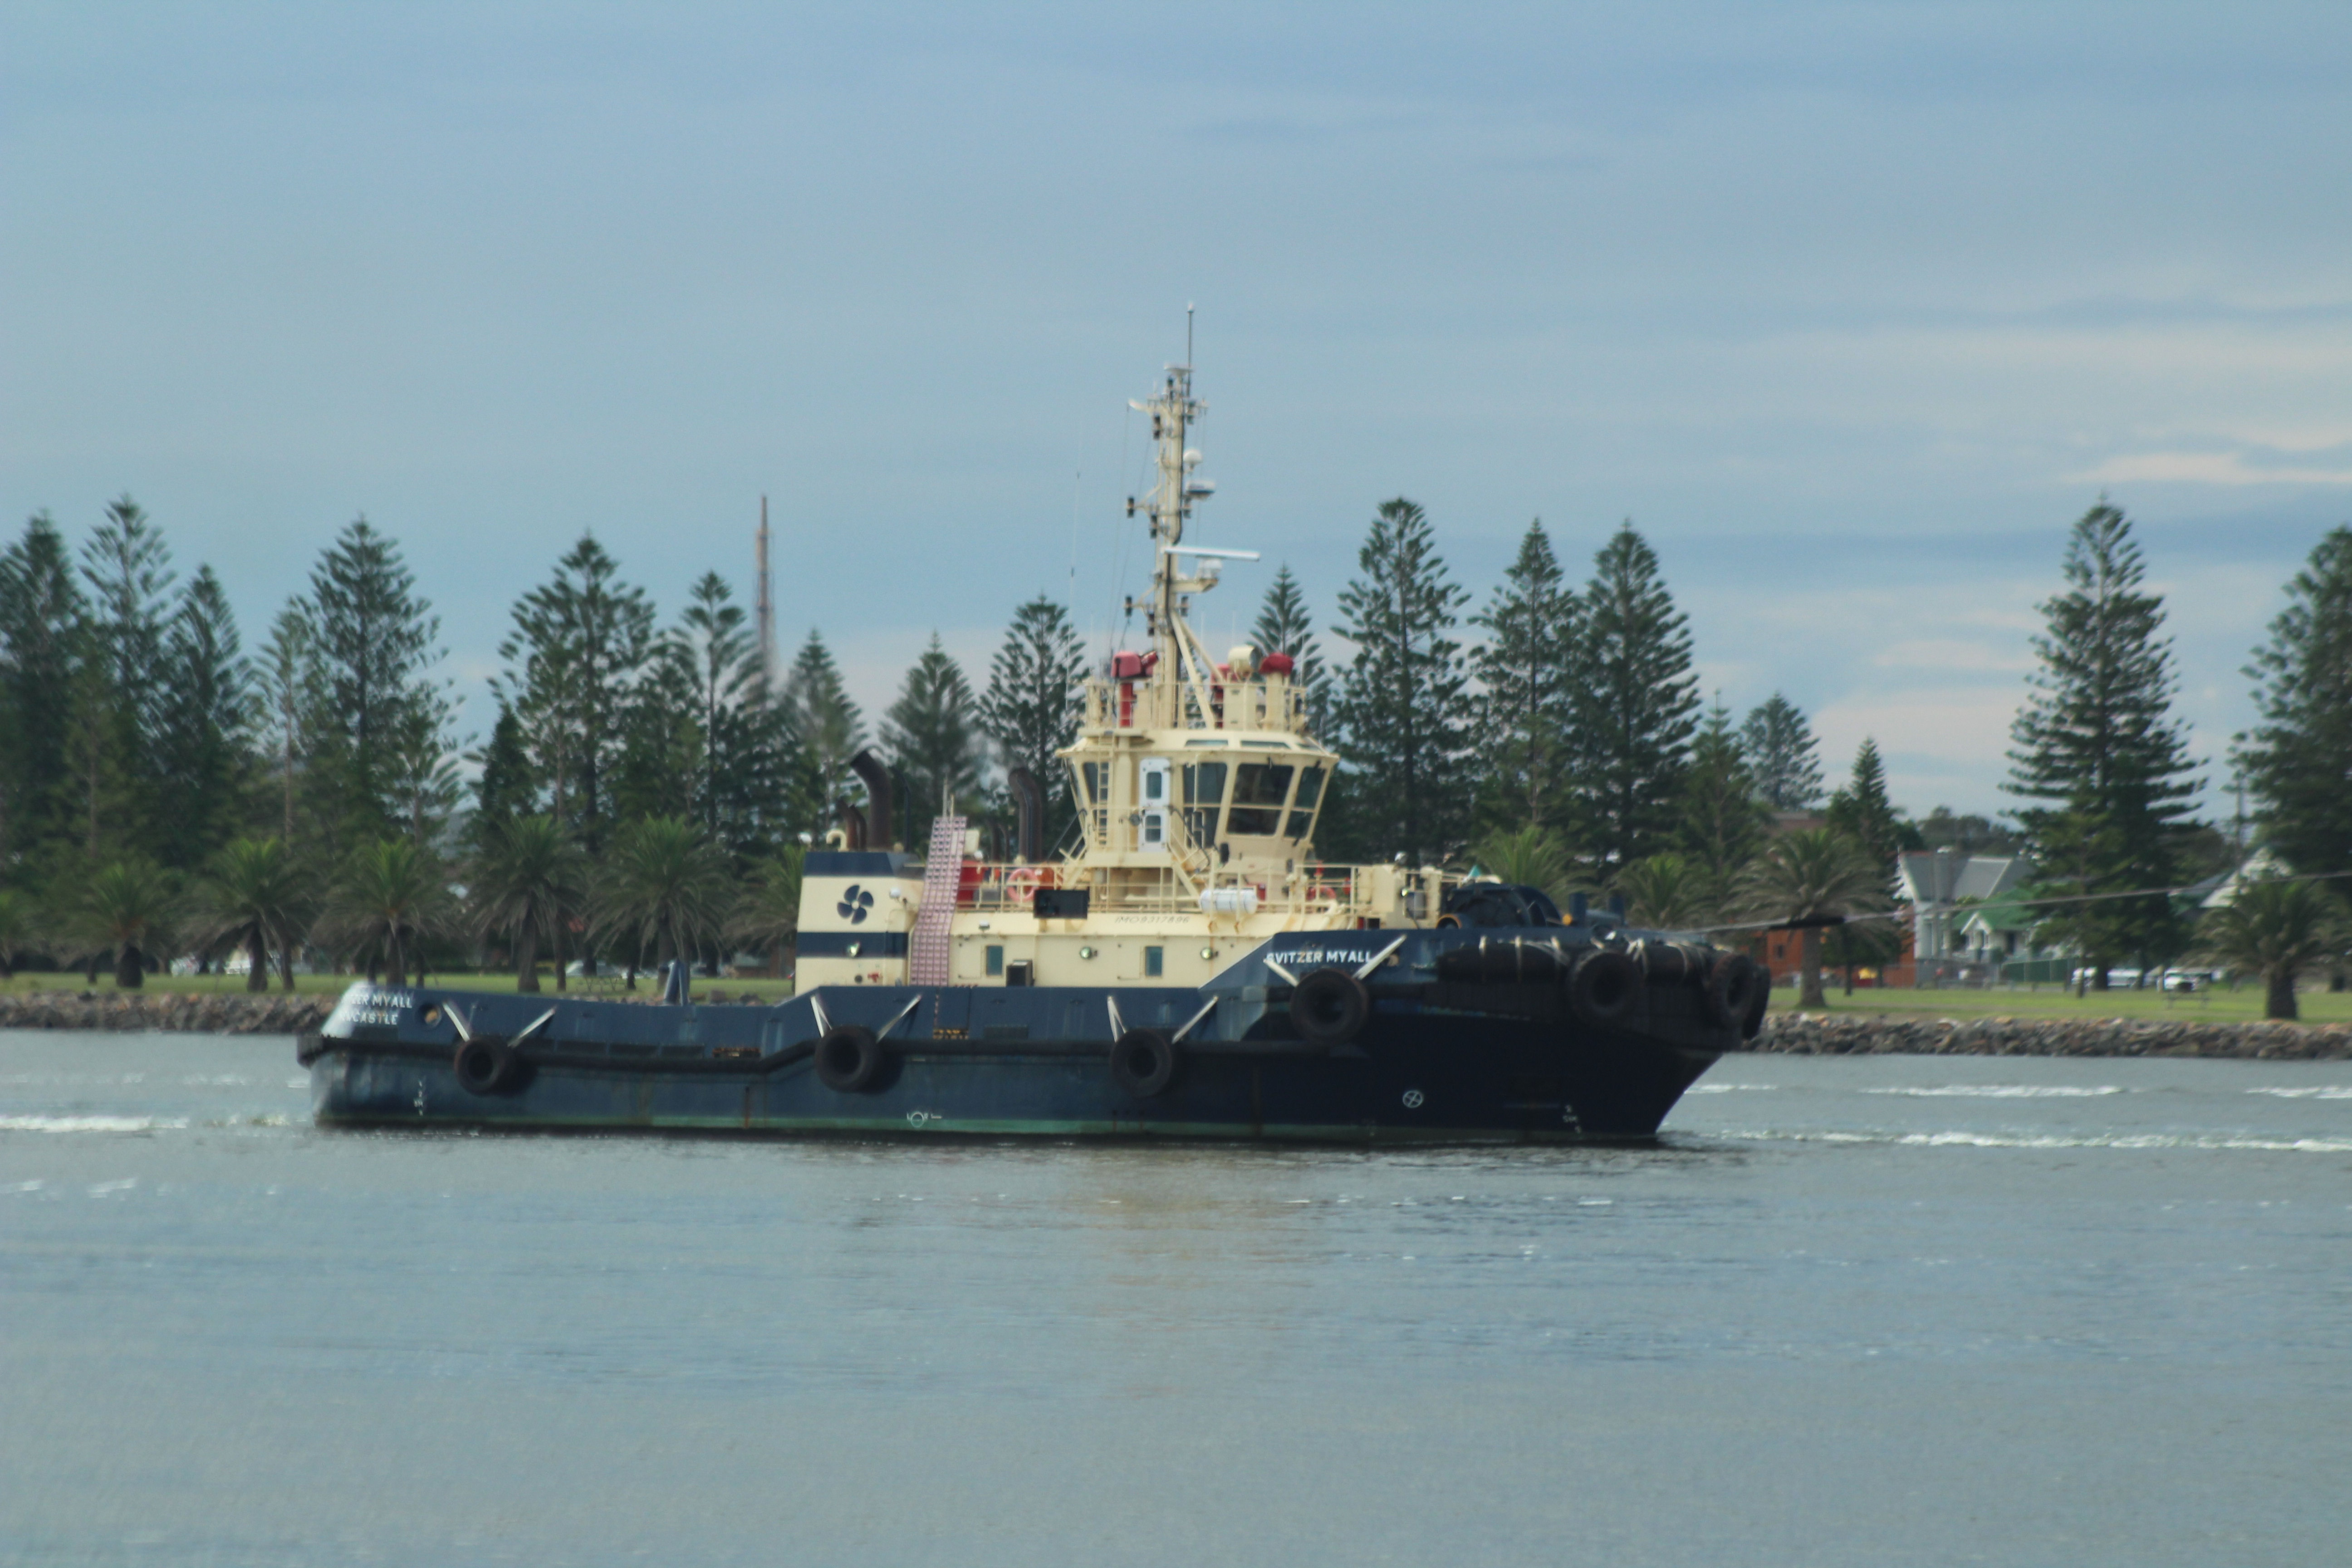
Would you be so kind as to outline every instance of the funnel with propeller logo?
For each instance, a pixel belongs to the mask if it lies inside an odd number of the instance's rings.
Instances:
[[[872,893],[854,884],[846,888],[837,907],[837,913],[853,923],[863,923],[875,901]]]

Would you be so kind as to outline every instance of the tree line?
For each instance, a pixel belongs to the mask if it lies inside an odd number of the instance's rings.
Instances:
[[[818,631],[782,671],[771,671],[727,580],[707,572],[668,625],[599,542],[584,535],[511,608],[485,735],[461,742],[438,621],[396,543],[362,517],[343,529],[249,653],[219,579],[208,565],[182,580],[160,527],[127,496],[75,548],[44,511],[0,555],[0,974],[21,955],[113,969],[125,986],[173,955],[243,959],[256,990],[274,967],[288,987],[302,953],[392,979],[496,954],[534,989],[540,963],[606,962],[630,966],[790,944],[802,854],[835,825],[856,754],[870,746],[887,762],[919,841],[942,800],[1000,829],[1010,816],[992,764],[1029,766],[1061,820],[1072,816],[1053,752],[1074,736],[1084,655],[1064,608],[1043,598],[1023,605],[979,689],[934,637],[871,732]]]
[[[1019,606],[983,678],[975,682],[934,637],[871,725],[817,630],[774,671],[725,578],[707,572],[668,624],[597,540],[583,535],[512,605],[484,732],[460,743],[438,622],[395,542],[361,518],[342,529],[250,654],[211,567],[180,577],[160,528],[125,496],[75,549],[44,512],[0,556],[0,963],[20,949],[114,965],[127,983],[164,952],[267,951],[283,973],[299,947],[394,973],[496,952],[523,975],[577,959],[637,963],[740,943],[787,946],[801,853],[839,822],[858,752],[871,749],[895,775],[899,840],[918,848],[940,805],[976,818],[1003,852],[1013,816],[1003,780],[1023,765],[1046,790],[1049,834],[1066,835],[1076,816],[1055,751],[1074,739],[1087,658],[1066,608],[1043,596]],[[1885,901],[1895,853],[1939,844],[2032,853],[2052,896],[2177,885],[2230,858],[2227,837],[2193,816],[2199,764],[2170,710],[2178,678],[2127,519],[2103,502],[2074,527],[2012,742],[2013,825],[1942,810],[1915,820],[1891,802],[1876,746],[1865,740],[1843,784],[1829,789],[1806,716],[1780,694],[1739,716],[1701,692],[1689,630],[1650,545],[1629,522],[1606,538],[1576,584],[1538,520],[1483,604],[1452,580],[1423,509],[1401,497],[1378,507],[1337,601],[1339,653],[1324,648],[1302,585],[1286,564],[1267,589],[1251,636],[1294,657],[1313,727],[1342,754],[1318,847],[1329,859],[1450,862],[1547,888],[1621,895],[1643,921],[1670,928],[1861,910]],[[2352,533],[2323,540],[2251,668],[2262,720],[2230,752],[2268,842],[2295,872],[2352,870]],[[2095,965],[2177,956],[2196,934],[2175,902],[2153,896],[2072,905],[2046,924]],[[1888,955],[1885,923],[1833,935],[1821,956],[1851,964]]]
[[[2073,526],[2061,566],[2063,589],[2042,604],[2035,676],[2014,722],[2006,789],[2018,800],[2011,827],[1941,808],[1916,822],[1890,800],[1875,743],[1863,742],[1846,784],[1827,795],[1806,717],[1778,694],[1740,719],[1702,697],[1689,633],[1648,544],[1629,522],[1598,549],[1588,582],[1571,585],[1538,520],[1484,605],[1450,580],[1423,509],[1402,498],[1379,508],[1340,602],[1339,633],[1356,647],[1331,703],[1351,806],[1331,847],[1353,857],[1469,858],[1512,881],[1619,892],[1644,922],[1670,928],[1863,912],[1887,907],[1895,854],[1923,847],[2023,851],[2038,866],[2039,939],[2077,951],[2087,978],[2130,961],[2143,972],[2196,951],[2266,975],[2289,1016],[2295,968],[2341,960],[2347,939],[2335,878],[2352,872],[2352,529],[2330,531],[2287,588],[2289,602],[2248,668],[2261,722],[2233,741],[2227,758],[2253,809],[2252,832],[2290,876],[2250,889],[2219,920],[2165,892],[2236,866],[2246,842],[2194,816],[2201,766],[2173,709],[2179,675],[2128,519],[2103,500]],[[1820,1000],[1820,963],[1866,963],[1893,956],[1900,936],[1883,921],[1804,939],[1804,994]]]

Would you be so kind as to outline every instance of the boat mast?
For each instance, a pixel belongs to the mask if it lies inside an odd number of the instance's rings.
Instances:
[[[1146,624],[1163,668],[1193,686],[1203,724],[1210,710],[1205,683],[1208,675],[1181,615],[1187,596],[1215,584],[1215,561],[1204,561],[1192,576],[1182,571],[1178,552],[1193,504],[1212,492],[1210,484],[1191,476],[1200,456],[1187,446],[1190,427],[1205,414],[1205,405],[1191,395],[1192,310],[1187,306],[1187,363],[1168,365],[1160,395],[1149,400],[1130,401],[1130,407],[1152,415],[1159,479],[1144,507],[1155,549],[1154,573]],[[1129,498],[1130,517],[1139,504]]]

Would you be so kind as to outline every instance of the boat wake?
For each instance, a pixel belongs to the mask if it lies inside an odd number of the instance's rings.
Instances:
[[[122,1134],[183,1130],[190,1126],[187,1119],[112,1115],[56,1115],[19,1114],[0,1116],[0,1132],[72,1133],[89,1132]]]
[[[1958,1130],[1927,1132],[1786,1131],[1765,1129],[1728,1129],[1712,1132],[1713,1137],[1739,1142],[1788,1142],[1905,1147],[2012,1149],[2080,1149],[2244,1151],[2352,1154],[2352,1140],[2334,1138],[2269,1138],[2247,1135],[2148,1133],[2067,1135],[1990,1133]]]
[[[1874,1095],[1935,1098],[2024,1099],[2029,1098],[2091,1098],[2126,1092],[2120,1086],[1952,1085],[1937,1087],[1885,1087],[1863,1089],[1858,1092]]]

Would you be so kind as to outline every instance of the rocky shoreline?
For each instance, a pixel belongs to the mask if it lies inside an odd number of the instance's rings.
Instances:
[[[2352,1059],[2352,1025],[2108,1019],[2084,1020],[1998,1016],[1962,1020],[1835,1016],[1793,1012],[1771,1014],[1751,1049],[1764,1053],[2169,1057],[2255,1059]],[[0,1029],[74,1029],[123,1032],[160,1031],[289,1035],[319,1029],[339,999],[332,995],[145,994],[44,992],[0,996]],[[714,992],[705,1005],[725,1005]]]
[[[0,995],[0,1029],[77,1029],[121,1032],[165,1031],[234,1034],[294,1034],[319,1029],[340,999],[336,995],[268,994],[263,995],[58,991]]]
[[[2352,1026],[2260,1022],[2226,1023],[2115,1018],[2099,1020],[2002,1016],[1914,1020],[1790,1013],[1770,1015],[1752,1049],[1782,1054],[1900,1054],[2111,1057],[2190,1057],[2245,1059],[2352,1059]]]

